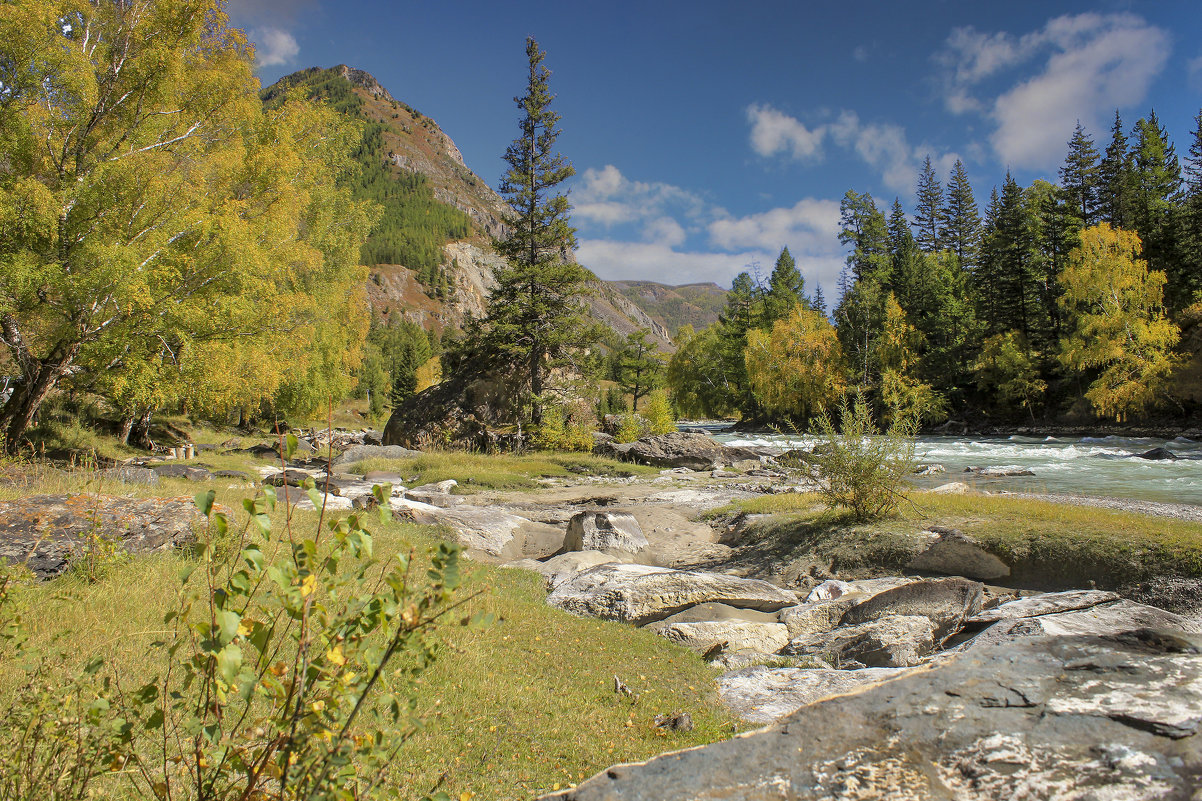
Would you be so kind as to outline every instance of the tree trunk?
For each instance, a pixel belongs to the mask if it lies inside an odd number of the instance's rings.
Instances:
[[[531,375],[532,409],[531,419],[535,426],[540,425],[542,420],[542,411],[541,396],[543,391],[542,368],[542,350],[538,345],[531,347],[530,362],[529,368]]]
[[[26,375],[22,381],[14,386],[11,398],[0,410],[0,424],[6,432],[5,449],[10,453],[16,453],[27,430],[31,425],[42,403],[64,373],[66,364],[49,365],[43,362],[32,375]]]
[[[150,436],[150,430],[153,408],[148,407],[133,426],[131,433],[134,446],[149,450],[153,450],[154,444]]]
[[[131,431],[135,421],[131,415],[127,415],[122,418],[118,437],[121,444],[128,444]]]

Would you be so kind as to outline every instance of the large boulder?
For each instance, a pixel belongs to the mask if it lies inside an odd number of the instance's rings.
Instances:
[[[893,616],[852,625],[845,625],[826,633],[818,633],[793,639],[782,650],[783,654],[816,658],[838,667],[907,667],[919,664],[934,651],[936,646],[935,626],[926,616]]]
[[[788,667],[753,666],[727,672],[718,678],[718,689],[721,700],[737,716],[752,723],[765,724],[773,722],[792,713],[803,706],[892,678],[907,671],[903,668],[866,668],[858,670],[812,669]]]
[[[934,627],[935,642],[940,643],[962,628],[965,620],[979,612],[983,604],[983,584],[959,578],[948,578],[913,582],[884,591],[854,606],[845,613],[840,621],[840,626],[852,626],[895,616],[921,616],[929,619]]]
[[[357,445],[349,448],[332,461],[334,466],[342,466],[373,459],[380,459],[389,460],[415,458],[421,456],[421,452],[394,445]]]
[[[958,531],[949,529],[934,529],[933,537],[927,547],[905,566],[909,570],[937,573],[983,580],[994,580],[1011,575],[1010,567],[996,555],[988,551],[980,542]]]
[[[131,553],[142,553],[179,547],[194,542],[196,529],[204,525],[204,517],[189,498],[140,499],[88,494],[75,495],[32,496],[13,501],[0,501],[0,557],[12,564],[23,564],[40,578],[52,578],[67,569],[71,561],[83,550],[87,536],[95,532]]]
[[[463,448],[486,452],[519,448],[525,442],[521,430],[509,425],[513,420],[514,399],[511,380],[488,363],[487,355],[482,354],[467,363],[454,366],[448,371],[446,379],[414,395],[394,410],[385,427],[382,437],[382,444],[420,449],[433,444]]]
[[[829,632],[838,626],[843,615],[857,603],[856,596],[834,599],[808,602],[783,609],[778,612],[778,620],[787,627],[791,639]]]
[[[1089,608],[1120,599],[1116,593],[1098,590],[1074,590],[1060,592],[1046,593],[1007,602],[991,609],[985,610],[968,619],[967,624],[986,625],[1005,620],[1034,617]]]
[[[578,573],[601,564],[606,564],[619,561],[618,557],[611,554],[586,550],[560,554],[545,560],[527,558],[503,564],[501,567],[526,569],[540,573],[544,577],[546,589],[551,591]]]
[[[742,448],[726,446],[705,434],[675,432],[667,434],[643,438],[623,449],[624,458],[642,464],[667,468],[685,468],[697,471],[714,470],[741,460],[759,458],[755,452]]]
[[[972,650],[1034,637],[1045,636],[1092,635],[1109,636],[1137,629],[1165,629],[1193,632],[1202,630],[1197,624],[1186,618],[1161,609],[1122,599],[1081,609],[1032,617],[1021,617],[1001,620],[983,631],[972,639],[959,646],[959,650]]]
[[[648,629],[678,644],[704,654],[719,646],[724,650],[734,652],[746,651],[758,653],[774,653],[789,643],[788,629],[785,625],[773,622],[760,622],[732,619],[712,621],[682,622],[661,621],[648,625]]]
[[[543,798],[582,801],[720,801],[735,799],[790,801],[845,801],[875,799],[894,801],[1125,799],[1192,799],[1202,776],[1202,658],[1197,647],[1169,638],[1076,636],[1032,639],[966,653],[928,670],[916,670],[876,685],[807,705],[769,727],[720,743],[659,756],[645,763],[614,766],[572,788]]]
[[[622,511],[598,511],[590,510],[577,513],[571,518],[563,544],[564,551],[582,551],[587,550],[637,553],[649,547],[649,542],[633,514]]]
[[[473,557],[505,562],[528,556],[542,556],[556,549],[562,537],[562,528],[536,522],[500,509],[475,507],[459,508],[444,508],[408,500],[394,498],[391,503],[394,514],[422,524],[445,526],[454,532],[458,543]]]
[[[697,604],[716,601],[731,606],[771,612],[796,603],[796,594],[764,581],[706,572],[674,570],[637,564],[604,564],[581,572],[559,586],[547,598],[547,603],[578,615],[621,621],[641,625],[657,621]]]

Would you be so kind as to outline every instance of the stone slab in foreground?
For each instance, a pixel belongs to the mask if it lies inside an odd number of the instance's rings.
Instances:
[[[0,557],[12,564],[25,564],[38,578],[51,578],[65,571],[74,557],[82,550],[86,536],[94,530],[106,539],[117,542],[130,553],[141,553],[178,547],[193,542],[195,528],[204,524],[204,518],[189,497],[143,499],[83,494],[32,496],[13,501],[0,502]]]
[[[1033,638],[965,653],[936,667],[918,669],[878,685],[802,707],[779,723],[725,742],[660,756],[645,763],[614,766],[568,791],[543,797],[576,801],[828,801],[856,799],[1008,801],[1019,798],[1034,801],[1081,799],[1191,799],[1202,782],[1202,658],[1197,639],[1138,633],[1116,637],[1078,636]]]

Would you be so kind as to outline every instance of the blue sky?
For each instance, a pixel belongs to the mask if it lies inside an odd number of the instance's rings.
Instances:
[[[467,165],[496,187],[504,167],[501,156],[518,129],[513,97],[525,88],[524,38],[534,34],[546,52],[563,127],[559,148],[578,170],[571,189],[580,260],[604,278],[655,280],[672,284],[711,280],[728,287],[732,276],[756,262],[766,275],[782,245],[789,245],[806,277],[832,295],[844,254],[837,241],[838,201],[848,189],[871,193],[886,211],[896,196],[910,210],[916,171],[929,153],[943,181],[955,158],[963,158],[982,210],[1009,168],[1023,185],[1038,177],[1054,178],[1078,118],[1103,150],[1116,107],[1128,127],[1154,107],[1183,156],[1202,100],[1202,0],[1144,0],[1140,2],[977,2],[973,0],[915,0],[911,2],[742,2],[653,0],[641,2],[485,2],[365,0],[230,0],[232,21],[250,31],[264,85],[296,69],[345,63],[371,72],[393,95],[435,119],[459,146]]]

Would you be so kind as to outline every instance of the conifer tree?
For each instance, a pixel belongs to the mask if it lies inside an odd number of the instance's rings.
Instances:
[[[551,109],[550,71],[544,64],[545,54],[532,36],[526,40],[528,75],[526,94],[514,99],[523,114],[519,122],[520,134],[507,149],[504,160],[510,165],[499,188],[514,211],[505,220],[511,235],[495,245],[508,264],[497,275],[498,285],[490,295],[487,315],[485,344],[491,357],[514,369],[529,393],[531,421],[539,424],[547,374],[556,364],[585,346],[594,337],[578,299],[586,290],[590,273],[570,259],[576,245],[575,231],[569,223],[570,204],[566,195],[557,188],[576,171],[555,149],[560,115]]]
[[[972,273],[972,281],[979,306],[979,316],[984,324],[986,335],[998,334],[1006,330],[1003,322],[1000,302],[1002,262],[1001,244],[1002,238],[999,229],[1001,214],[1001,200],[996,185],[991,190],[990,202],[987,208],[983,230],[979,265]]]
[[[941,232],[941,237],[945,245],[957,255],[963,268],[970,271],[978,265],[981,231],[981,220],[971,186],[962,161],[957,159],[953,167],[947,188],[946,204],[943,211],[944,226]]]
[[[891,268],[890,279],[883,288],[896,294],[903,308],[909,312],[912,307],[921,304],[921,282],[918,273],[923,256],[909,226],[908,218],[898,199],[896,197],[888,221],[888,231],[891,260]]]
[[[827,308],[827,304],[821,284],[816,284],[814,294],[809,303],[811,308],[821,313],[825,316],[828,312]]]
[[[1112,138],[1099,164],[1098,171],[1098,214],[1100,220],[1108,223],[1114,228],[1130,229],[1133,224],[1131,213],[1133,172],[1127,137],[1124,131],[1120,114],[1116,108],[1114,122],[1111,130]]]
[[[995,244],[998,259],[999,301],[1003,329],[1017,329],[1028,342],[1032,341],[1038,319],[1036,310],[1038,299],[1032,252],[1032,233],[1031,220],[1022,190],[1008,171],[1001,192]]]
[[[799,304],[806,305],[806,299],[804,293],[804,279],[786,245],[779,255],[769,279],[768,289],[764,296],[764,319],[762,324],[767,327],[788,315],[794,306]]]
[[[1060,170],[1060,185],[1065,195],[1070,213],[1079,220],[1082,227],[1094,224],[1097,220],[1098,190],[1098,153],[1091,138],[1086,133],[1079,120],[1068,144],[1068,154],[1064,164]]]
[[[928,155],[925,159],[918,181],[916,197],[914,224],[916,230],[915,239],[922,252],[932,253],[942,249],[941,231],[944,227],[942,189]]]
[[[1142,118],[1136,123],[1133,156],[1134,193],[1132,211],[1134,227],[1143,243],[1143,254],[1152,270],[1163,271],[1168,278],[1167,302],[1171,309],[1179,309],[1189,302],[1188,294],[1182,292],[1185,283],[1178,252],[1176,217],[1181,195],[1181,170],[1174,148],[1153,110],[1147,118]]]
[[[664,359],[655,342],[650,342],[646,339],[651,333],[649,329],[643,328],[629,334],[617,354],[617,379],[622,390],[632,396],[632,411],[637,412],[639,407],[639,401],[661,385],[664,365]]]
[[[1195,127],[1184,168],[1185,188],[1184,208],[1181,213],[1181,257],[1183,262],[1180,279],[1186,284],[1181,291],[1196,299],[1202,290],[1202,109],[1195,117]]]
[[[884,215],[880,212],[870,194],[860,194],[850,189],[840,203],[840,226],[839,241],[843,245],[852,249],[846,261],[854,281],[870,278],[881,280],[887,279],[890,265],[887,225]]]

